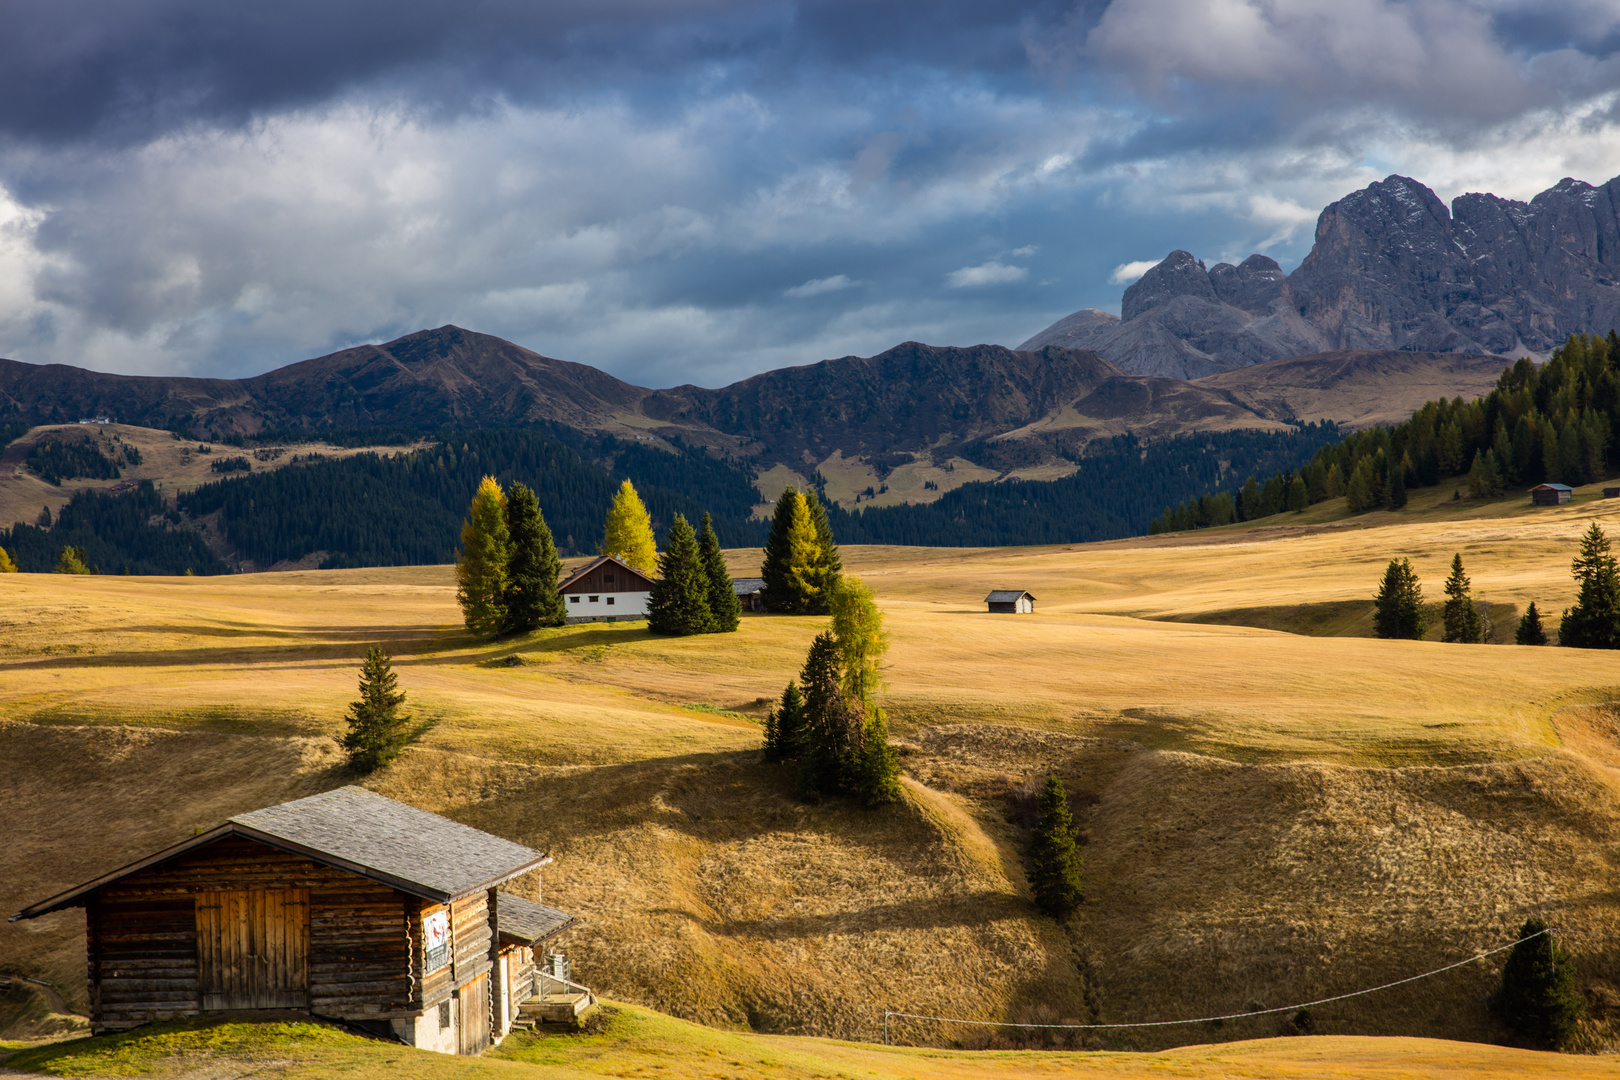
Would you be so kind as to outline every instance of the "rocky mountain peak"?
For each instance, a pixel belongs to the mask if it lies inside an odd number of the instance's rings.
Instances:
[[[1122,305],[1122,318],[1128,320],[1177,296],[1190,296],[1213,301],[1216,296],[1203,262],[1184,250],[1175,250],[1125,290]]]

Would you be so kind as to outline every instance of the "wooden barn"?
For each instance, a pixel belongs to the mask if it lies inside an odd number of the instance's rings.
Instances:
[[[240,1010],[296,1010],[349,1022],[411,1045],[446,1053],[477,1054],[509,1032],[522,1002],[535,997],[535,952],[574,921],[563,913],[500,891],[499,887],[551,861],[537,851],[354,786],[240,815],[208,831],[26,908],[10,920],[29,919],[75,906],[85,909],[91,1022],[97,1032],[125,1029],[150,1021]]]
[[[565,599],[566,622],[570,624],[597,621],[613,622],[622,619],[645,619],[653,581],[650,577],[613,556],[601,556],[572,572],[560,583],[559,588]]]
[[[1534,505],[1556,505],[1571,501],[1573,494],[1573,488],[1564,484],[1544,483],[1529,489]]]
[[[1035,598],[1030,592],[1019,590],[996,590],[989,593],[986,599],[989,613],[1033,613]]]

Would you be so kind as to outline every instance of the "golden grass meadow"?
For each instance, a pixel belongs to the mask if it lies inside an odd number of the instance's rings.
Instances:
[[[620,1005],[599,1036],[513,1040],[484,1062],[441,1060],[307,1026],[276,1038],[242,1025],[178,1025],[108,1040],[38,1046],[11,1063],[71,1075],[380,1075],[408,1056],[411,1075],[543,1070],[548,1075],[780,1076],[961,1075],[1410,1076],[1610,1075],[1612,1057],[1510,1051],[1484,1004],[1501,957],[1389,991],[1312,1009],[1317,1037],[1288,1039],[1290,1017],[1263,1011],[1398,979],[1504,944],[1531,913],[1584,935],[1620,933],[1613,863],[1620,837],[1620,669],[1605,652],[1372,640],[1369,601],[1389,557],[1410,556],[1432,601],[1456,551],[1504,635],[1530,599],[1552,618],[1573,599],[1568,563],[1591,520],[1620,538],[1620,504],[1587,492],[1557,509],[1415,498],[1408,510],[1344,519],[1328,504],[1247,527],[1090,545],[976,550],[845,548],[845,567],[875,589],[891,633],[886,702],[906,773],[904,803],[876,811],[796,800],[788,774],[759,760],[760,722],[825,619],[747,615],[738,634],[658,640],[639,623],[571,627],[492,644],[462,632],[448,566],[181,578],[0,576],[0,799],[7,808],[6,912],[245,810],[348,782],[335,741],[367,646],[390,650],[417,723],[412,749],[366,783],[383,793],[552,852],[544,899],[583,917],[569,944],[577,976]],[[1063,924],[1035,914],[1022,873],[1020,808],[1049,772],[1062,776],[1080,806],[1087,902]],[[83,1006],[82,914],[0,926],[0,971],[42,977]],[[885,1009],[988,1021],[1112,1023],[1260,1012],[1226,1023],[1025,1039],[1043,1048],[1011,1051],[1008,1030],[896,1020],[891,1035],[912,1049],[876,1048]],[[1593,1007],[1583,1046],[1608,1047],[1620,1018],[1620,971],[1606,938],[1568,936]],[[986,615],[982,598],[992,588],[1027,588],[1040,599],[1032,616]],[[50,1026],[31,1013],[8,1037],[39,1037]],[[756,572],[758,551],[729,552],[733,573]]]

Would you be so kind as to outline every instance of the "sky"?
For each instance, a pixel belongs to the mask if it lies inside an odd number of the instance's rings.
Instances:
[[[1014,344],[1083,306],[1118,311],[1123,287],[1173,248],[1213,262],[1265,252],[1290,270],[1308,251],[1321,207],[1392,172],[1415,177],[1446,200],[1472,190],[1526,200],[1568,175],[1598,184],[1620,174],[1620,0],[818,0],[742,3],[731,0],[289,0],[225,4],[201,0],[0,0],[0,357],[129,373],[241,377],[348,346],[454,322],[645,386],[720,385],[772,368],[882,351],[908,339],[939,345]]]

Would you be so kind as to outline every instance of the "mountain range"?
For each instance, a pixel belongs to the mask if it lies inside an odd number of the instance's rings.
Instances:
[[[1620,177],[1598,186],[1567,178],[1526,203],[1479,192],[1462,195],[1447,206],[1429,188],[1411,178],[1393,175],[1327,206],[1318,218],[1312,250],[1291,274],[1264,254],[1208,268],[1184,249],[1173,252],[1124,291],[1120,317],[1093,308],[1068,315],[1018,346],[1026,351],[1052,346],[1095,350],[1126,373],[1190,379],[1282,358],[1340,350],[1386,350],[1543,356],[1574,332],[1604,333],[1620,324]]]

